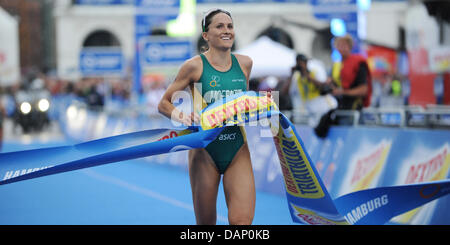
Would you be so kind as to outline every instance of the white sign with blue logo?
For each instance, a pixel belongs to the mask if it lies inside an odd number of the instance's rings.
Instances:
[[[140,45],[141,65],[145,67],[151,66],[172,65],[178,65],[182,63],[193,56],[193,47],[192,43],[189,39],[167,38],[150,37],[148,38],[142,39]]]
[[[144,15],[148,16],[150,15],[175,17],[178,15],[180,4],[180,0],[135,0],[135,7],[136,15]]]
[[[352,51],[356,53],[359,52],[360,48],[359,39],[364,39],[366,35],[365,17],[364,13],[370,6],[370,0],[310,0],[314,16],[318,19],[330,21],[330,27],[331,31],[334,36],[341,36],[347,34],[349,34],[354,38],[355,44]],[[332,61],[336,61],[341,59],[340,54],[334,49],[333,45]]]
[[[357,4],[357,0],[310,0],[310,4],[312,5],[312,9],[315,17],[319,19],[329,20],[335,18],[347,19],[349,14],[357,12],[358,9]]]
[[[80,52],[79,63],[79,68],[80,72],[84,75],[121,75],[124,71],[124,59],[122,51],[118,48],[101,48],[93,47],[91,48],[85,48]]]
[[[73,3],[80,5],[120,5],[133,4],[135,0],[77,0]]]
[[[167,21],[177,18],[178,14],[179,14],[180,0],[134,0],[135,12],[135,39],[136,49],[133,82],[133,91],[140,91],[141,89],[142,68],[149,65],[149,63],[143,61],[149,60],[143,49],[141,44],[146,43],[151,32],[155,27],[164,26],[166,25]]]

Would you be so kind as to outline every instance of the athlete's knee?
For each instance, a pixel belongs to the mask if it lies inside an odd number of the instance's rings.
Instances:
[[[228,216],[229,224],[232,225],[251,225],[253,220],[253,214],[244,214],[240,213],[242,214],[229,214]]]
[[[217,217],[216,204],[213,200],[206,200],[204,199],[200,201],[198,199],[196,204],[194,201],[194,206],[196,221],[197,225],[215,225]]]
[[[216,225],[216,215],[202,215],[201,217],[197,216],[196,219],[196,224],[199,225]]]

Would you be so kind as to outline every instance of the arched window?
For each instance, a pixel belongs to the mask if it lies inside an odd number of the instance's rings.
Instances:
[[[152,29],[150,33],[149,34],[149,35],[154,36],[167,36],[167,32],[166,29],[162,28],[156,28]]]
[[[278,42],[292,49],[294,49],[294,46],[293,41],[290,35],[284,30],[280,28],[272,26],[270,26],[259,34],[258,37],[258,38],[262,36],[267,36],[274,41]]]
[[[92,47],[99,46],[103,47],[108,46],[120,46],[120,43],[116,36],[111,33],[111,32],[103,30],[99,30],[93,32],[87,36],[83,43],[83,47]]]

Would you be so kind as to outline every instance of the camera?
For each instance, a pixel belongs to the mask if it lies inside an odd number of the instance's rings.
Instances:
[[[322,86],[320,88],[320,95],[325,95],[331,93],[333,90],[333,86],[330,84],[322,84]]]

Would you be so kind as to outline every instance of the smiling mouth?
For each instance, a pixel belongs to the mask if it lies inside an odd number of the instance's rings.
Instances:
[[[231,40],[231,37],[221,37],[222,40]]]

